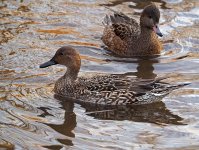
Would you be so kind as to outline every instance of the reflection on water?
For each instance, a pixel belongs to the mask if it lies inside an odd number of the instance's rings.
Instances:
[[[98,108],[87,106],[82,106],[88,111],[87,115],[88,114],[95,117],[96,118],[102,119],[121,120],[129,120],[137,122],[143,122],[159,124],[168,124],[183,125],[183,123],[179,122],[183,120],[184,119],[176,115],[172,114],[166,107],[164,103],[162,102],[158,103],[155,103],[153,106],[152,104],[140,106],[126,107],[109,108],[105,107],[100,108],[99,106]],[[105,110],[109,110],[110,108],[110,111],[102,111]]]
[[[138,60],[137,73],[136,71],[134,75],[138,77],[139,78],[148,79],[152,79],[156,77],[158,75],[154,73],[154,68],[153,64],[160,62],[157,60],[159,59],[140,59]]]
[[[130,106],[102,106],[82,103],[81,106],[86,109],[86,114],[94,117],[98,119],[113,120],[128,120],[138,122],[145,122],[159,124],[163,124],[161,125],[168,124],[183,125],[182,120],[184,119],[176,115],[172,114],[166,107],[164,103],[163,102],[159,102],[157,103],[144,105]],[[69,101],[73,101],[66,98],[55,95],[55,98],[61,101],[61,105],[62,104],[65,111],[65,120],[63,125],[50,125],[52,128],[59,132],[71,137],[71,136],[74,137],[74,134],[71,135],[71,130],[75,129],[76,123],[76,118],[73,112],[74,103]]]
[[[66,1],[62,0],[57,1],[47,0],[34,2],[32,1],[9,1],[5,0],[0,2],[0,136],[0,148],[13,149],[41,149],[45,148],[50,149],[102,149],[198,149],[199,131],[199,104],[198,100],[199,90],[199,69],[198,65],[199,29],[199,15],[198,11],[199,5],[199,0],[181,0],[177,1],[171,0],[153,0],[160,8],[161,15],[160,24],[161,31],[164,33],[164,37],[160,39],[164,45],[164,49],[161,56],[153,58],[122,58],[114,55],[107,51],[101,40],[103,28],[102,21],[105,14],[111,13],[105,6],[111,7],[115,10],[121,11],[130,16],[133,14],[138,20],[141,10],[151,1],[143,0],[110,0],[93,1],[87,0],[83,1],[77,0]],[[70,45],[76,48],[80,53],[82,60],[82,66],[80,75],[95,72],[115,74],[129,74],[141,78],[148,79],[171,74],[171,78],[166,81],[174,84],[178,82],[191,82],[191,85],[185,87],[174,91],[166,97],[161,102],[149,105],[126,107],[100,107],[74,103],[65,98],[54,97],[53,89],[54,83],[66,71],[62,65],[44,69],[39,69],[38,65],[52,57],[55,51],[63,45]]]
[[[64,117],[64,121],[63,124],[55,125],[57,124],[46,124],[55,130],[56,131],[67,136],[71,137],[75,137],[75,135],[72,131],[76,126],[77,122],[76,121],[76,116],[74,112],[73,111],[74,107],[74,103],[66,101],[68,100],[66,98],[65,101],[60,101],[61,105],[62,105],[62,109],[66,110],[65,111]],[[72,140],[66,139],[58,139],[58,141],[66,145],[72,146],[73,145]]]

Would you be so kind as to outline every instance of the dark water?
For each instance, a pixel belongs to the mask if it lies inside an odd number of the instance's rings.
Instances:
[[[0,1],[0,8],[0,124],[0,147],[10,149],[59,149],[63,148],[70,149],[176,149],[199,149],[199,48],[199,0],[176,0],[154,1],[160,8],[161,14],[160,27],[165,36],[160,39],[164,44],[164,50],[161,55],[161,57],[148,59],[130,58],[118,58],[104,50],[101,39],[103,27],[101,22],[106,13],[111,13],[104,7],[107,6],[130,15],[134,15],[136,19],[144,7],[150,3],[149,1],[129,0],[114,0],[110,1],[106,0],[97,1],[87,0],[81,0],[35,1],[25,0],[21,3],[20,1]],[[43,69],[39,69],[39,64],[49,60],[57,49],[64,45],[70,45],[76,47],[80,53],[82,58],[82,63],[81,74],[96,72],[115,73],[126,73],[134,75],[141,78],[153,78],[157,76],[168,75],[173,76],[166,81],[171,83],[186,82],[191,82],[191,85],[172,92],[159,103],[148,105],[132,107],[128,107],[106,108],[81,105],[72,103],[66,99],[54,96],[53,89],[53,83],[64,73],[65,68],[61,66],[54,66],[50,68]]]

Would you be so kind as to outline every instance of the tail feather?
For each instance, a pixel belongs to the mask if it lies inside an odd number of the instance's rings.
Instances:
[[[107,14],[104,18],[104,20],[102,22],[103,25],[105,26],[110,24],[110,19],[108,15]]]
[[[106,26],[111,24],[111,18],[109,17],[112,17],[107,15],[104,17],[104,21],[103,19],[102,23],[105,27]],[[104,7],[106,8],[114,12],[114,13],[118,13],[118,12],[106,6]]]
[[[167,86],[164,88],[156,89],[143,95],[140,95],[137,99],[138,101],[133,104],[144,104],[151,103],[159,101],[164,97],[170,93],[172,91],[177,89],[181,87],[183,87],[190,84],[191,83],[184,83],[180,84]]]
[[[131,19],[127,17],[123,14],[124,13],[118,12],[106,6],[104,7],[106,8],[114,13],[113,15],[108,15],[110,16],[106,15],[105,17],[102,23],[102,24],[106,26],[107,25],[111,25],[111,23],[122,22],[124,22],[126,18],[127,19]]]
[[[191,83],[180,83],[182,84],[170,85],[164,87],[166,88],[154,89],[153,92],[155,94],[161,94],[166,95],[170,93],[172,91],[185,86],[189,85]]]
[[[174,90],[179,88],[192,84],[190,83],[182,83],[180,84],[167,86],[167,88]]]

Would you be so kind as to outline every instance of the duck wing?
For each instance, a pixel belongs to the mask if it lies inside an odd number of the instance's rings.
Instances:
[[[79,83],[83,83],[83,87],[88,90],[91,91],[98,91],[96,92],[105,91],[113,91],[121,89],[129,89],[132,91],[141,92],[139,91],[145,92],[151,90],[157,86],[159,85],[155,84],[166,78],[168,77],[157,78],[155,79],[138,79],[134,76],[120,75],[100,75],[102,76],[97,75],[90,78],[81,78],[79,79]]]
[[[114,14],[109,16],[107,14],[106,17],[104,19],[103,24],[106,26],[111,26],[115,34],[123,40],[128,39],[133,37],[135,38],[139,35],[141,31],[139,25],[135,19],[129,17],[121,12],[118,12],[114,10],[107,7],[109,10],[113,11]]]
[[[105,75],[101,76],[95,76],[91,78],[87,79],[88,78],[82,78],[78,80],[84,84],[83,86],[88,90],[91,91],[99,92],[104,91],[114,91],[118,89],[124,89],[129,87],[131,83],[132,79],[132,78],[128,78],[121,75]],[[134,79],[135,81],[135,77],[133,77],[133,81]]]
[[[85,101],[82,102],[86,103],[91,103],[99,105],[121,105],[119,106],[126,105],[124,106],[137,105],[148,104],[160,101],[163,100],[161,99],[170,93],[170,92],[174,90],[187,85],[188,84],[181,84],[177,85],[173,85],[165,86],[161,85],[160,88],[155,89],[144,92],[136,92],[133,90],[127,89],[123,89],[111,91],[105,91],[97,92],[93,91]]]
[[[91,103],[101,105],[135,105],[146,104],[155,102],[159,101],[173,90],[177,89],[186,85],[187,85],[187,83],[183,84],[171,85],[167,83],[160,81],[168,77],[152,79],[139,80],[135,80],[135,77],[113,76],[106,76],[101,78],[102,80],[103,78],[106,84],[101,84],[100,88],[93,88],[94,84],[96,83],[99,78],[99,76],[96,80],[91,82],[89,87],[88,88],[91,92],[89,96],[82,102],[87,103]],[[107,85],[112,88],[107,88],[108,86]]]

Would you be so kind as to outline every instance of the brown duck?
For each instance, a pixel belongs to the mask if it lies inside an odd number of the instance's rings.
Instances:
[[[158,78],[154,80],[152,79],[144,80],[138,79],[132,76],[122,75],[117,75],[95,74],[87,74],[84,76],[78,77],[79,69],[80,71],[81,61],[80,56],[76,50],[70,47],[66,46],[57,50],[57,51],[53,58],[49,61],[41,65],[40,64],[40,68],[44,68],[53,65],[60,64],[66,66],[67,70],[65,74],[60,78],[56,81],[54,89],[55,93],[65,97],[69,97],[73,98],[79,102],[87,103],[91,104],[110,105],[133,105],[150,103],[160,101],[164,96],[168,94],[173,90],[188,84],[171,85],[160,81],[166,78]]]
[[[155,4],[151,4],[151,5],[146,6],[141,14],[140,20],[140,24],[136,23],[138,22],[132,18],[131,18],[120,12],[117,12],[111,9],[114,13],[115,14],[108,16],[107,14],[104,19],[103,23],[105,27],[102,38],[103,43],[107,46],[109,50],[116,54],[120,56],[126,57],[139,56],[150,56],[160,54],[160,53],[162,49],[162,45],[157,36],[158,34],[161,38],[163,36],[159,29],[158,25],[160,16],[160,12],[158,8],[157,8]]]

